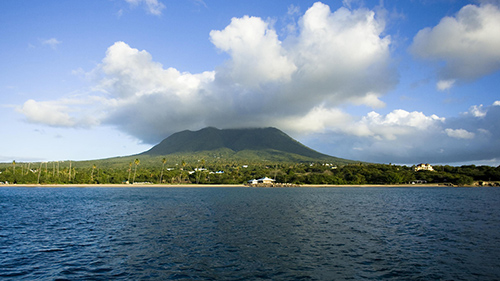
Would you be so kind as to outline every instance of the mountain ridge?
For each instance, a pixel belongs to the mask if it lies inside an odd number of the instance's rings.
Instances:
[[[144,155],[155,156],[176,154],[197,153],[212,151],[228,150],[234,152],[233,156],[237,157],[270,158],[289,159],[296,162],[299,158],[303,161],[311,161],[318,160],[347,163],[355,161],[340,158],[324,154],[316,151],[302,144],[275,127],[257,128],[235,129],[218,129],[214,127],[207,127],[196,131],[185,130],[173,134],[148,150],[137,155]]]

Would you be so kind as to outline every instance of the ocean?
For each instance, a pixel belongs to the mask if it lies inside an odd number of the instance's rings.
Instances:
[[[0,187],[0,279],[5,280],[500,280],[500,188],[397,187],[293,188],[251,188],[247,187],[211,188],[48,188]]]

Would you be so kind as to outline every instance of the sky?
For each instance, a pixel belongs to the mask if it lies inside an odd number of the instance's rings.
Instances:
[[[269,0],[241,1],[213,0],[104,0],[62,1],[2,0],[0,8],[0,162],[10,162],[100,159],[143,152],[175,132],[212,126],[220,129],[233,128],[276,127],[306,145],[324,154],[361,161],[410,165],[421,163],[459,165],[470,164],[499,166],[500,159],[500,0],[471,1],[449,0],[368,1],[358,0],[313,1]]]

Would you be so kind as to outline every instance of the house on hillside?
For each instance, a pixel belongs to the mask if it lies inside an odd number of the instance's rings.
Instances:
[[[433,167],[429,164],[424,164],[422,163],[415,166],[414,170],[417,171],[434,171]]]

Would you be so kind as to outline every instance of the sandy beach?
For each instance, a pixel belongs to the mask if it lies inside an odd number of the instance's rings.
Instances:
[[[83,188],[141,188],[145,187],[158,188],[218,188],[224,187],[226,188],[245,187],[249,187],[242,184],[144,184],[139,184],[8,184],[0,185],[0,187],[19,187],[60,188],[78,187]],[[273,187],[276,188],[322,188],[345,187],[417,187],[435,187],[437,186],[446,187],[441,184],[395,184],[387,185],[377,184],[355,185],[331,185],[327,184],[319,185],[309,185],[303,185],[292,187]],[[271,187],[263,187],[266,188],[273,188]],[[259,188],[258,186],[253,188]]]

